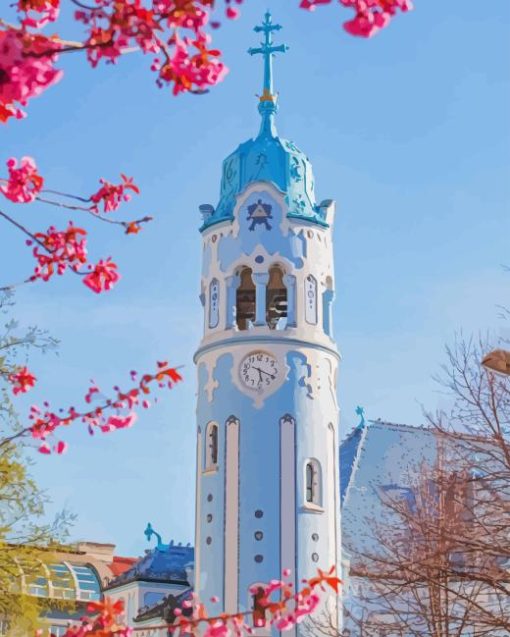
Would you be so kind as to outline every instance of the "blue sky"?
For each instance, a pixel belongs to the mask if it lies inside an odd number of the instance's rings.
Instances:
[[[86,194],[95,191],[99,175],[114,181],[121,171],[134,176],[143,194],[124,209],[126,217],[153,213],[157,220],[136,237],[127,237],[111,228],[86,222],[92,259],[113,255],[124,277],[111,293],[95,297],[72,275],[19,290],[15,313],[22,323],[44,327],[62,341],[57,355],[34,357],[31,364],[41,381],[29,400],[19,401],[22,415],[30,402],[48,398],[55,405],[77,404],[92,377],[104,388],[128,380],[129,369],[147,370],[162,358],[184,365],[185,383],[167,394],[131,430],[92,439],[78,426],[68,432],[69,454],[58,458],[35,457],[34,473],[53,501],[51,512],[65,506],[78,513],[73,538],[115,542],[121,554],[140,554],[146,546],[143,531],[148,520],[168,539],[192,542],[194,518],[195,374],[192,357],[201,336],[202,315],[198,299],[201,252],[198,204],[217,201],[222,158],[258,130],[255,94],[261,91],[261,62],[244,54],[257,40],[251,26],[259,22],[267,4],[285,28],[279,36],[292,48],[276,62],[276,85],[280,93],[279,132],[306,151],[313,163],[319,199],[335,198],[338,207],[335,235],[336,282],[335,333],[343,356],[339,385],[342,433],[356,424],[355,407],[363,404],[368,417],[415,424],[422,423],[422,404],[433,409],[446,403],[431,378],[443,361],[444,346],[460,328],[467,334],[489,328],[502,335],[506,326],[497,316],[497,304],[509,303],[510,276],[500,266],[509,262],[510,107],[509,54],[510,5],[507,0],[492,0],[489,12],[476,2],[416,0],[416,10],[395,20],[390,28],[368,42],[345,35],[340,25],[347,13],[333,5],[310,14],[297,8],[298,0],[246,0],[240,20],[226,23],[214,36],[232,70],[224,83],[206,95],[174,97],[154,85],[149,58],[128,55],[116,65],[91,70],[83,59],[69,56],[62,64],[66,75],[61,83],[30,103],[28,120],[12,122],[0,131],[0,164],[10,156],[33,155],[50,187]],[[0,271],[6,283],[25,276],[32,268],[32,257],[21,236],[3,224],[0,228]],[[69,215],[40,206],[15,208],[20,218],[34,230],[67,223]]]

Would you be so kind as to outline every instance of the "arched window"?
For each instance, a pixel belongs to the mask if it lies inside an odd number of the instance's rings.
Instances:
[[[256,296],[255,284],[252,279],[252,272],[251,268],[245,267],[240,272],[240,283],[236,293],[236,316],[237,326],[239,330],[245,330],[249,329],[250,323],[255,322],[256,310],[255,300]]]
[[[282,323],[287,316],[287,289],[283,281],[284,272],[280,266],[274,265],[269,270],[269,281],[266,290],[266,321],[270,329],[282,328]]]
[[[322,293],[323,301],[322,315],[323,323],[323,327],[324,331],[328,336],[333,337],[332,322],[332,305],[334,297],[333,282],[332,277],[328,276],[325,283],[327,288]]]
[[[306,462],[305,471],[305,499],[307,504],[313,504],[318,506],[322,506],[322,495],[321,472],[320,463],[316,459],[311,459]]]
[[[207,427],[206,434],[206,443],[205,470],[212,469],[216,467],[218,463],[218,426],[215,422],[210,422]]]
[[[219,282],[215,277],[211,282],[209,288],[209,328],[214,328],[218,326],[219,320]]]
[[[317,294],[317,281],[314,276],[310,274],[305,278],[305,319],[308,324],[316,325],[318,321]]]
[[[261,585],[254,585],[250,587],[250,591],[252,594],[253,623],[254,628],[264,628],[266,625],[266,607],[263,602],[266,595],[264,587]]]

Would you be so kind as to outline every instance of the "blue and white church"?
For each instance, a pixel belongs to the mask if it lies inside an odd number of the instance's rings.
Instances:
[[[276,53],[285,53],[287,46],[273,43],[274,34],[281,29],[267,12],[263,24],[254,28],[263,41],[248,53],[263,57],[263,89],[259,100],[260,128],[256,137],[245,142],[224,160],[219,203],[200,205],[202,218],[203,262],[200,297],[204,310],[204,334],[195,355],[198,377],[195,572],[195,590],[203,601],[217,595],[221,602],[210,606],[211,613],[249,611],[255,604],[249,589],[279,576],[288,568],[296,590],[302,579],[314,576],[319,568],[340,567],[340,529],[337,376],[339,357],[332,330],[334,287],[332,228],[334,219],[334,201],[327,199],[317,203],[311,163],[293,142],[279,137],[276,126],[278,102],[273,83],[272,61]],[[339,600],[333,597],[325,601],[332,616],[339,620]],[[258,628],[258,635],[279,634]],[[287,634],[299,636],[300,627]]]

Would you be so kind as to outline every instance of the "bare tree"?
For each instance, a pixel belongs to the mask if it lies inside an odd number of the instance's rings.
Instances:
[[[408,467],[407,489],[379,492],[381,506],[366,530],[368,542],[360,543],[364,547],[351,555],[350,581],[357,603],[346,609],[346,635],[357,637],[500,637],[510,635],[510,448],[508,440],[510,429],[510,377],[481,368],[480,361],[495,346],[486,339],[466,340],[459,338],[453,347],[447,349],[447,362],[437,380],[450,397],[451,409],[427,415],[437,451],[435,462]],[[316,620],[313,634],[331,637],[339,635],[325,615]]]

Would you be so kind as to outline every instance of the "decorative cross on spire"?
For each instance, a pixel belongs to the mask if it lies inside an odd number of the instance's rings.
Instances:
[[[273,87],[272,59],[275,53],[285,53],[289,48],[284,44],[274,46],[272,32],[281,30],[281,25],[273,24],[271,14],[268,10],[265,15],[264,22],[260,25],[253,27],[255,32],[264,34],[264,40],[259,47],[247,49],[250,55],[262,54],[264,61],[264,75],[263,92],[260,97],[259,110],[263,118],[261,133],[269,127],[273,133],[272,118],[277,109],[276,104],[276,98]]]

